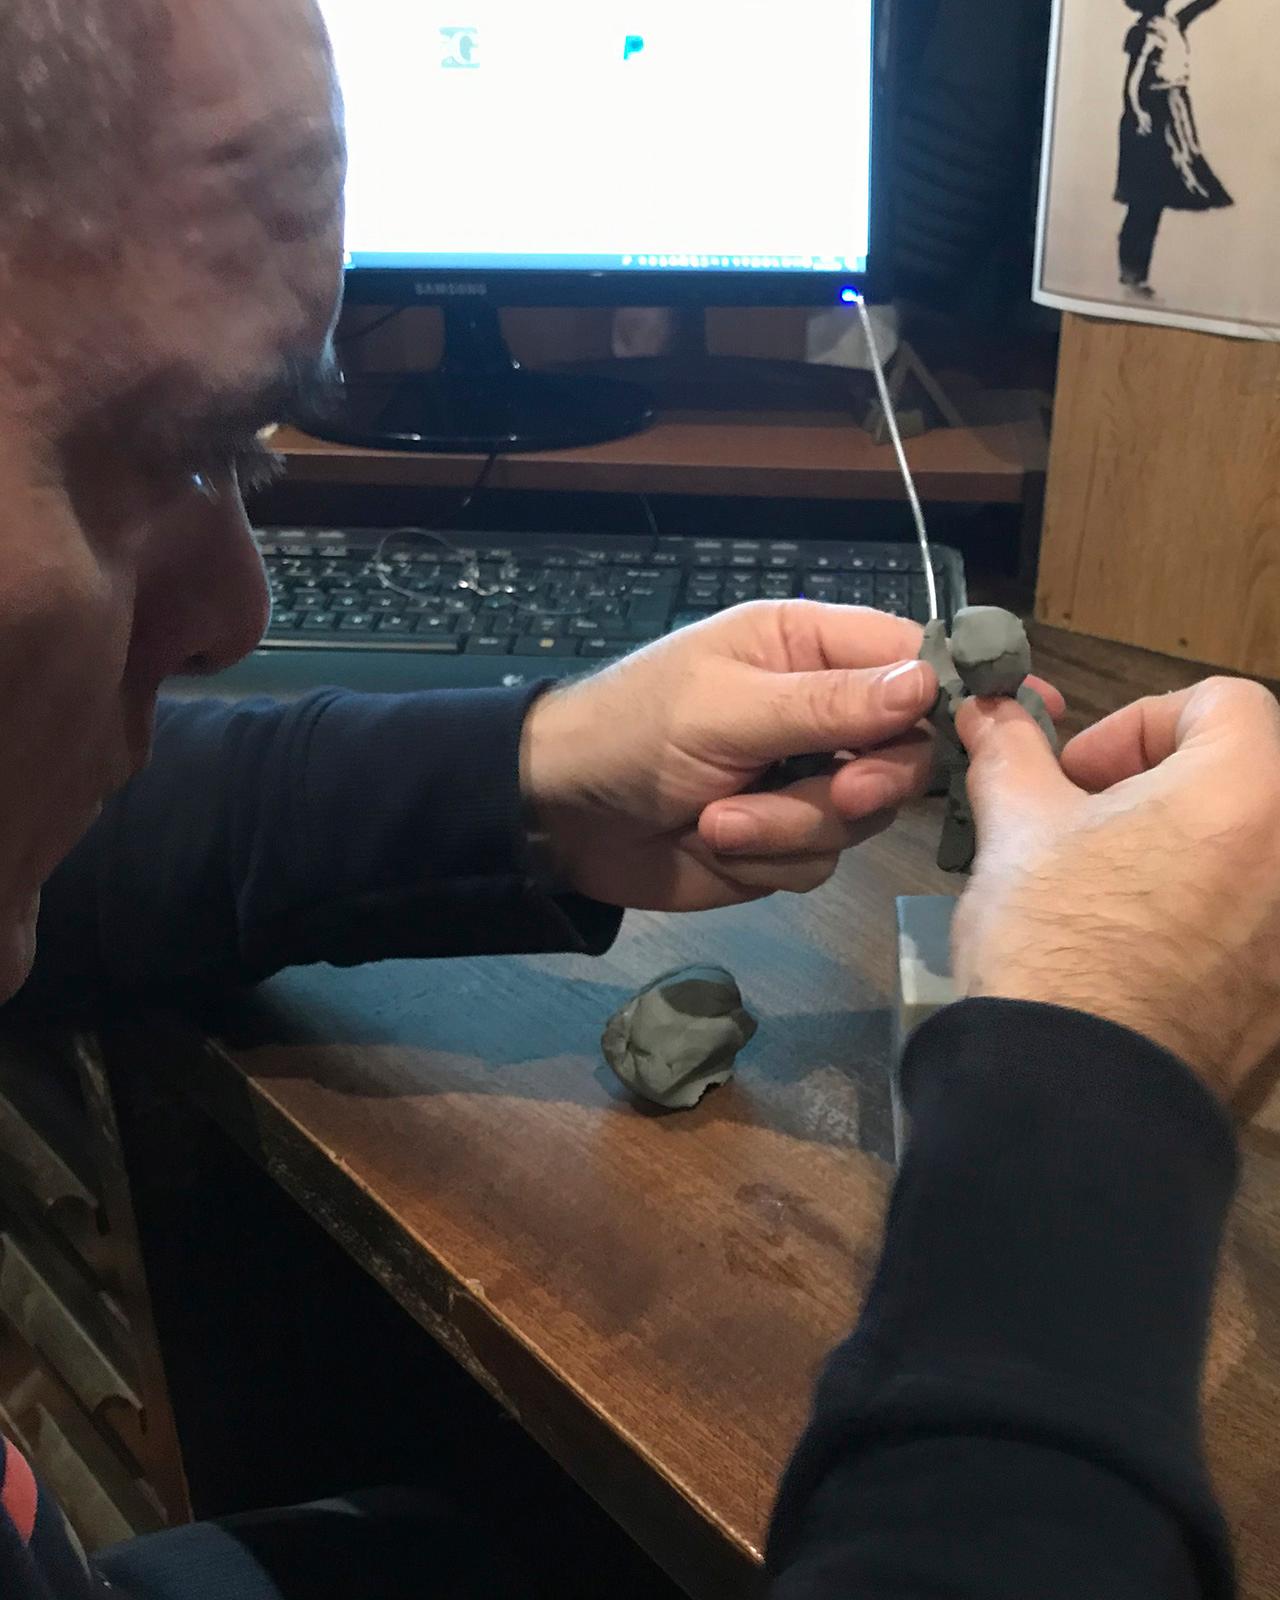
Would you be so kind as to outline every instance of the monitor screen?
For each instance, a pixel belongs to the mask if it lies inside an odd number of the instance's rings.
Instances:
[[[462,0],[442,6],[425,0],[322,0],[344,90],[350,151],[347,246],[348,267],[447,272],[594,273],[855,274],[866,272],[870,229],[874,0],[666,0]]]

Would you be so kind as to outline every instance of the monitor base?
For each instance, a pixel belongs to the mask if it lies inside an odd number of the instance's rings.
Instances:
[[[437,370],[348,376],[337,399],[316,414],[292,419],[317,437],[357,446],[419,453],[500,454],[553,450],[606,442],[645,430],[655,419],[655,403],[649,391],[637,384],[594,374],[550,373],[523,369],[507,347],[496,307],[449,305],[445,310],[445,350]]]
[[[471,375],[459,372],[402,373],[349,379],[337,403],[319,416],[299,418],[299,425],[317,437],[356,446],[421,453],[496,454],[544,451],[605,442],[643,431],[655,420],[653,397],[639,385],[594,376],[556,375],[519,369],[503,374]]]

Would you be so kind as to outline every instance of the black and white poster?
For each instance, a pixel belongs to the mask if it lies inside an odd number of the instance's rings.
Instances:
[[[1280,0],[1057,0],[1051,55],[1037,261],[1036,300],[1063,309],[1265,339],[1280,338]]]

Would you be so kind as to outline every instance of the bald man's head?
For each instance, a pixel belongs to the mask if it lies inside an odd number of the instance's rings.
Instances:
[[[340,267],[341,190],[344,166],[340,104],[328,43],[315,0],[0,0],[0,349],[0,380],[51,406],[107,403],[146,366],[225,367],[235,380],[291,322],[283,340],[294,363],[331,313]]]
[[[267,588],[239,494],[240,473],[267,424],[288,420],[291,391],[332,366],[331,335],[341,284],[344,153],[332,59],[314,0],[0,0],[0,774],[0,1000],[16,989],[31,958],[37,888],[86,827],[96,805],[145,757],[157,690],[168,675],[230,664],[255,645],[266,623]]]
[[[0,9],[0,249],[35,231],[80,239],[107,226],[128,182],[130,162],[145,161],[151,148],[156,84],[164,78],[171,20],[166,0],[5,0]]]

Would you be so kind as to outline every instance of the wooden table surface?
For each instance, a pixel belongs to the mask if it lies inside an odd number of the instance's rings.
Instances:
[[[230,1008],[218,1039],[190,1048],[175,1029],[164,1048],[193,1056],[183,1067],[194,1094],[401,1303],[499,1396],[524,1425],[698,1600],[741,1595],[753,1586],[777,1478],[802,1423],[819,1363],[851,1326],[874,1265],[891,1174],[888,1087],[894,896],[955,889],[933,866],[937,812],[927,804],[848,859],[836,881],[815,896],[683,919],[634,915],[605,959],[551,958],[392,964],[350,972],[292,971]],[[1206,1391],[1211,1458],[1240,1546],[1245,1596],[1280,1595],[1280,1137],[1264,1116],[1246,1138],[1245,1179],[1226,1254]],[[722,962],[735,972],[762,1027],[733,1081],[689,1113],[657,1115],[630,1103],[602,1063],[597,1042],[607,1016],[642,983],[685,961]],[[1199,675],[1185,664],[1037,628],[1037,667],[1065,691],[1080,724],[1143,692],[1175,688]]]

